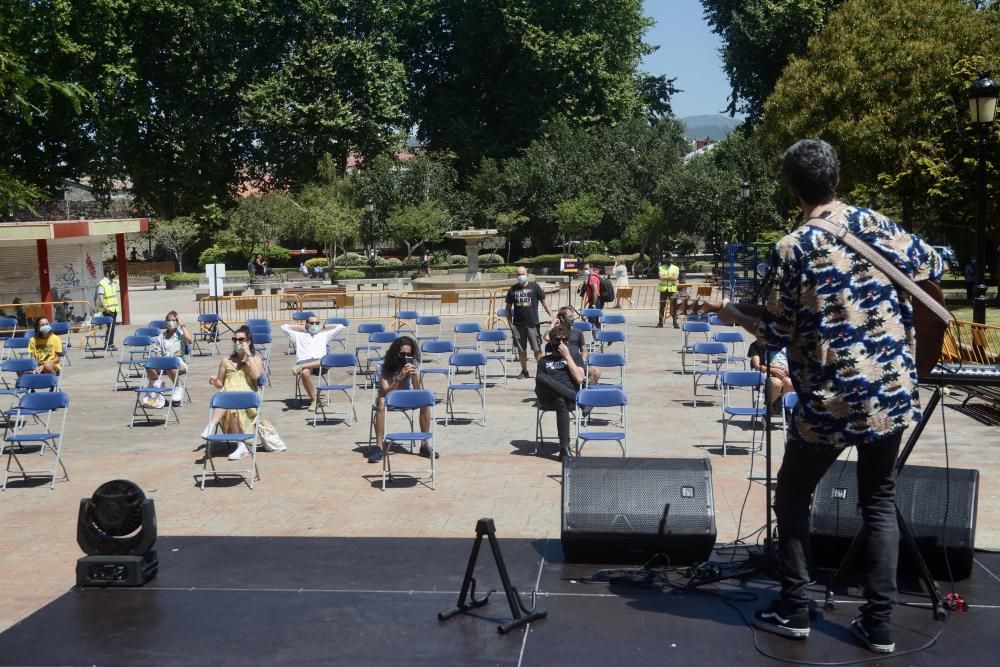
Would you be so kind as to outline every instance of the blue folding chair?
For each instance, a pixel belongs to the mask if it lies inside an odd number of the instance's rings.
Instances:
[[[691,338],[695,335],[703,337],[706,342],[709,340],[709,333],[711,328],[708,322],[685,321],[681,327],[683,339],[681,354],[682,373],[688,373],[687,356],[693,352],[693,345]]]
[[[391,412],[406,412],[410,427],[410,431],[386,432],[385,441],[390,444],[385,448],[382,464],[382,490],[385,490],[386,484],[394,475],[412,477],[419,474],[424,474],[428,471],[393,471],[390,463],[392,443],[409,443],[411,452],[415,442],[426,442],[429,448],[430,470],[430,486],[432,490],[436,488],[436,448],[434,438],[435,419],[434,412],[436,401],[434,394],[427,390],[399,389],[386,394],[386,420]],[[413,413],[423,409],[430,409],[429,431],[417,431],[413,429]]]
[[[484,353],[487,363],[483,373],[483,381],[489,384],[489,362],[496,362],[500,364],[503,389],[508,388],[507,359],[510,353],[510,339],[506,330],[494,329],[487,329],[476,334],[476,340],[480,347],[480,351]]]
[[[441,338],[442,322],[442,317],[435,315],[420,315],[415,319],[416,329],[415,333],[417,342],[422,342],[428,340],[435,340]]]
[[[198,315],[197,320],[200,329],[192,334],[192,343],[194,353],[198,356],[214,356],[210,349],[207,355],[203,352],[201,345],[203,343],[210,344],[214,347],[215,353],[221,355],[221,351],[218,345],[219,337],[219,324],[221,320],[218,314],[212,313],[206,313]]]
[[[339,325],[344,328],[335,336],[329,339],[328,344],[328,348],[334,344],[339,344],[342,350],[346,351],[348,342],[350,319],[342,317],[329,317],[325,322],[326,325]]]
[[[21,397],[13,418],[13,431],[3,439],[8,455],[2,489],[6,490],[11,473],[26,479],[33,476],[51,477],[50,489],[54,489],[58,471],[62,469],[64,479],[68,481],[68,473],[61,459],[62,444],[69,404],[69,396],[65,392],[30,392]],[[50,449],[55,456],[52,469],[30,470],[24,468],[17,456],[16,450],[24,451],[26,445],[39,447],[39,454],[44,456],[46,449]],[[52,419],[57,413],[61,413],[61,422],[56,430],[52,430]],[[29,415],[35,418],[29,427],[29,420],[23,418]],[[11,470],[11,463],[16,464],[17,470]],[[40,426],[41,430],[30,430]]]
[[[711,338],[713,341],[723,343],[729,346],[729,352],[724,359],[727,368],[735,364],[739,364],[742,369],[746,369],[748,360],[746,355],[745,338],[742,332],[729,330],[731,331],[719,331],[713,332]],[[737,353],[737,346],[741,349],[742,353]]]
[[[595,308],[585,308],[579,311],[581,317],[597,321],[597,323],[591,322],[596,327],[603,321],[604,313],[603,309]]]
[[[782,395],[781,399],[782,413],[782,421],[783,441],[787,446],[787,426],[793,414],[799,403],[799,399],[797,393],[793,391]]]
[[[0,340],[5,340],[16,336],[18,325],[18,319],[11,317],[0,317]]]
[[[480,399],[481,405],[479,420],[471,420],[485,426],[486,420],[486,386],[483,377],[487,361],[485,355],[480,352],[460,352],[456,351],[449,359],[448,387],[446,393],[446,425],[455,419],[454,402],[455,393],[460,392],[473,391],[477,393]],[[471,370],[474,378],[472,382],[459,382],[458,375]]]
[[[501,329],[510,330],[507,320],[507,311],[506,307],[499,308],[496,312],[497,322],[494,328]]]
[[[693,344],[691,352],[694,358],[692,365],[693,399],[693,406],[697,406],[699,378],[714,378],[713,387],[718,388],[720,375],[724,372],[724,360],[728,350],[724,343],[699,341]]]
[[[448,340],[432,339],[421,342],[421,361],[419,371],[420,382],[422,387],[426,387],[425,380],[426,375],[443,375],[447,379],[450,373],[447,361],[455,351],[454,343]]]
[[[623,353],[601,353],[599,352],[589,355],[586,361],[586,369],[585,378],[589,376],[589,371],[590,367],[594,367],[602,369],[602,374],[600,382],[595,385],[588,385],[589,388],[610,386],[625,389],[626,365],[626,359]],[[617,382],[611,382],[606,371],[615,369],[619,370],[619,377]]]
[[[62,350],[59,354],[60,358],[65,362],[66,366],[72,366],[71,360],[69,355],[69,351],[72,347],[71,336],[71,325],[66,322],[60,322],[56,321],[51,323],[52,329],[51,333],[58,335],[62,343]]]
[[[159,331],[163,331],[167,329],[165,320],[156,319],[158,320],[152,320],[148,323],[148,327],[156,329]]]
[[[17,358],[24,358],[29,356],[28,350],[30,338],[23,337],[4,339],[4,359]]]
[[[393,321],[391,328],[399,334],[410,334],[416,337],[416,321],[420,316],[416,310],[402,310],[397,312]],[[407,326],[409,322],[414,322],[412,327]]]
[[[180,373],[181,358],[173,356],[152,356],[145,361],[144,367],[159,374],[159,386],[140,386],[133,389],[135,393],[135,402],[129,428],[134,427],[135,418],[141,413],[148,423],[153,423],[153,415],[150,411],[166,410],[163,416],[163,427],[168,426],[170,414],[173,414],[176,424],[181,422],[172,398],[173,393],[176,388],[183,388],[183,377]],[[172,370],[176,372],[176,379],[172,383],[166,372]]]
[[[746,371],[734,371],[724,371],[721,375],[721,379],[723,402],[723,414],[722,455],[726,457],[727,449],[727,428],[732,418],[750,418],[752,431],[751,442],[751,450],[756,449],[756,437],[758,424],[762,425],[767,406],[763,404],[763,391],[765,379],[764,374],[756,370]],[[751,397],[749,404],[736,404],[734,390],[749,389]]]
[[[132,335],[137,336],[147,336],[152,338],[156,338],[161,334],[161,330],[157,328],[148,326],[146,327],[138,327],[133,331]]]
[[[232,410],[254,410],[255,414],[251,433],[213,433],[205,437],[205,452],[203,460],[203,468],[200,486],[204,490],[209,465],[211,465],[212,473],[217,480],[220,475],[237,475],[248,482],[249,488],[253,491],[256,480],[260,477],[256,462],[257,432],[260,418],[261,396],[259,392],[241,391],[234,392],[220,391],[212,396],[210,403],[210,417],[215,409]],[[248,470],[242,471],[220,473],[214,465],[213,454],[213,446],[221,443],[243,443],[249,451],[251,466]]]
[[[601,329],[596,332],[594,336],[595,343],[598,344],[600,352],[605,352],[605,347],[617,343],[621,343],[623,347],[623,353],[626,358],[628,357],[628,344],[625,332],[618,330],[609,330]]]
[[[581,389],[577,394],[576,401],[577,409],[575,415],[576,431],[575,454],[580,455],[583,445],[591,441],[612,441],[617,442],[622,451],[623,457],[627,456],[628,431],[627,424],[627,396],[622,389],[610,387]],[[592,409],[619,408],[621,416],[620,426],[621,430],[583,430],[583,410]],[[588,422],[588,426],[594,425],[592,418]]]
[[[110,343],[109,338],[110,328],[115,320],[110,316],[97,315],[92,318],[91,322],[93,328],[92,333],[84,335],[84,350],[85,354],[89,354],[91,358],[99,358],[97,353],[100,352],[100,359],[106,355]],[[103,331],[98,330],[103,327]]]
[[[619,313],[605,313],[602,318],[602,328],[606,330],[612,330],[616,327],[621,327],[622,331],[627,333],[627,320],[625,316]]]
[[[16,386],[17,381],[22,374],[33,373],[37,367],[37,362],[32,358],[28,357],[26,358],[13,358],[4,360],[0,366],[0,381],[2,381],[4,386],[0,391],[0,395],[7,395],[12,396],[17,395]]]
[[[17,377],[15,388],[11,391],[3,390],[0,394],[10,395],[19,400],[24,394],[41,391],[54,391],[58,389],[60,379],[58,375],[48,374],[26,373]],[[2,428],[5,436],[14,425],[14,421],[18,416],[22,417],[32,412],[24,409],[19,414],[15,399],[11,409],[0,411],[0,415],[3,419]]]
[[[317,406],[313,416],[313,424],[315,428],[321,413],[324,422],[331,418],[341,418],[350,427],[357,418],[357,413],[355,405],[356,379],[357,368],[355,356],[348,353],[333,353],[324,355],[320,362],[320,377],[326,380],[316,385]],[[328,416],[323,399],[325,393],[342,392],[349,401],[349,406],[342,414],[332,410]],[[330,382],[330,376],[336,369],[350,369],[350,382]]]
[[[311,317],[316,317],[315,313],[311,311],[295,311],[292,315],[293,324],[305,326],[304,323]],[[295,353],[295,347],[291,338],[289,338],[286,354],[290,355]]]
[[[272,329],[270,321],[268,319],[258,318],[252,318],[245,321],[246,326],[250,329],[256,328],[261,329],[268,331]]]
[[[116,366],[118,370],[113,390],[133,390],[135,386],[129,381],[138,380],[135,384],[142,384],[145,377],[145,361],[149,356],[151,347],[154,341],[149,335],[130,335],[123,338],[119,359]]]
[[[479,323],[469,322],[461,322],[454,325],[453,332],[453,341],[455,345],[456,351],[469,350],[479,350],[478,345],[475,340],[476,335],[480,333],[481,327]],[[459,337],[465,337],[464,345]]]
[[[368,335],[368,344],[355,347],[355,356],[360,367],[362,360],[360,356],[360,352],[365,352],[365,364],[362,372],[369,378],[372,374],[372,363],[380,364],[382,362],[384,353],[387,346],[397,339],[398,335],[395,331],[382,331],[372,333]]]

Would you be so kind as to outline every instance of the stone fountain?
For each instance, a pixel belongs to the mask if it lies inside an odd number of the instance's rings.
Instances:
[[[467,265],[464,278],[454,274],[443,274],[413,279],[413,289],[432,290],[472,289],[479,288],[486,289],[506,286],[512,283],[509,277],[484,278],[479,270],[478,257],[481,244],[485,239],[496,236],[499,232],[495,229],[469,229],[446,232],[447,238],[464,240],[466,244]]]

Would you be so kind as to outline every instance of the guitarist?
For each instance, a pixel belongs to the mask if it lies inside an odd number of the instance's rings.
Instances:
[[[810,580],[808,569],[809,507],[817,483],[846,446],[857,447],[859,503],[863,517],[866,555],[865,603],[852,624],[852,631],[872,652],[889,653],[896,649],[889,620],[895,603],[898,548],[894,465],[904,430],[920,411],[914,399],[916,387],[913,308],[881,271],[827,232],[803,225],[780,240],[768,266],[770,284],[763,305],[723,304],[718,316],[743,326],[771,351],[787,348],[790,376],[800,400],[791,420],[783,462],[778,473],[775,500],[781,568],[781,597],[768,608],[754,612],[753,623],[757,628],[791,638],[806,639],[810,633],[807,586]],[[875,248],[915,281],[941,280],[942,260],[928,245],[877,212],[836,201],[840,165],[834,149],[824,141],[810,139],[797,142],[782,155],[782,170],[788,189],[807,219],[817,217],[842,225]]]

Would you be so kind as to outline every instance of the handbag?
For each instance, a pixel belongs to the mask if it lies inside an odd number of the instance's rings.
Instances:
[[[265,419],[260,419],[257,428],[257,434],[260,441],[260,446],[266,451],[271,452],[284,451],[288,448],[281,438],[278,432],[272,423]]]
[[[922,281],[918,284],[905,274],[875,248],[849,231],[848,227],[842,222],[838,224],[822,218],[810,218],[806,224],[831,234],[871,263],[901,290],[911,295],[914,312],[914,325],[916,342],[915,359],[918,377],[926,377],[940,360],[946,332],[954,317],[944,306],[943,292],[938,284],[930,281]]]
[[[159,409],[165,407],[166,403],[166,398],[162,392],[149,392],[142,395],[141,402],[143,406],[152,409]],[[163,389],[162,371],[152,385],[152,388]]]

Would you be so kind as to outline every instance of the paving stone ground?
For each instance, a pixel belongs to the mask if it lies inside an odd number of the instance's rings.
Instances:
[[[273,388],[266,389],[263,415],[275,424],[288,446],[287,452],[258,454],[261,477],[254,492],[239,483],[198,490],[196,480],[201,468],[200,432],[206,420],[211,389],[206,379],[216,371],[218,357],[191,360],[189,389],[194,402],[181,408],[181,425],[127,428],[133,402],[132,393],[111,391],[116,372],[114,360],[83,360],[78,347],[62,382],[72,401],[63,454],[71,479],[54,487],[18,485],[0,493],[0,629],[8,627],[66,591],[74,582],[74,562],[81,554],[74,540],[78,503],[104,481],[121,477],[138,483],[154,501],[161,535],[322,536],[405,536],[472,537],[477,518],[493,516],[501,537],[559,537],[560,467],[551,444],[534,456],[533,380],[515,380],[516,365],[508,366],[509,389],[489,389],[487,425],[459,424],[438,428],[439,467],[436,491],[420,484],[398,485],[381,492],[375,477],[379,467],[365,462],[368,431],[368,393],[359,392],[360,424],[307,426],[308,413],[293,401],[292,357],[284,355],[280,343],[272,356]],[[623,311],[629,318],[630,455],[650,457],[708,457],[712,464],[719,541],[727,543],[764,525],[764,487],[746,482],[751,462],[761,474],[765,459],[747,454],[748,431],[737,428],[728,457],[721,456],[721,407],[716,395],[692,407],[691,376],[680,373],[680,331],[655,328],[655,313]],[[1000,485],[997,481],[1000,431],[960,413],[953,398],[928,427],[911,460],[912,464],[945,465],[941,414],[945,414],[951,465],[981,470],[977,546],[1000,547]],[[134,291],[133,322],[144,323],[175,307],[187,321],[194,321],[195,306],[191,291]],[[392,459],[397,467],[427,465],[426,459],[399,454]],[[586,450],[588,455],[615,455],[614,445],[597,444]],[[546,432],[555,435],[554,416],[546,416]],[[774,430],[775,452],[780,458],[781,432]],[[470,407],[475,399],[466,395],[459,400]],[[222,469],[238,466],[220,459]]]

